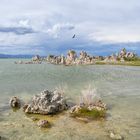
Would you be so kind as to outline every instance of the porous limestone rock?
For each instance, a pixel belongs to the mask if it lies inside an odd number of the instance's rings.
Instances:
[[[97,101],[93,104],[89,104],[88,106],[84,104],[78,105],[73,106],[70,110],[70,113],[78,113],[80,109],[85,108],[86,108],[90,111],[94,110],[95,109],[99,111],[106,110],[107,108],[105,103],[104,103],[100,100]]]
[[[123,137],[119,134],[115,134],[114,132],[110,132],[110,135],[109,135],[112,140],[123,140]]]
[[[106,114],[106,104],[104,104],[100,99],[99,101],[91,104],[84,104],[84,103],[82,104],[73,106],[70,110],[70,116],[75,118],[79,120],[83,120],[85,122],[92,121],[90,120],[97,119],[101,119],[105,118]]]
[[[46,120],[40,120],[40,122],[39,120],[37,124],[38,126],[38,127],[42,128],[46,128],[50,127],[50,123]]]
[[[15,97],[13,97],[11,98],[9,103],[12,108],[19,108],[21,104],[19,98]]]
[[[24,112],[27,113],[44,114],[44,115],[51,114],[57,114],[55,113],[60,112],[67,109],[68,107],[66,103],[66,101],[62,95],[61,93],[60,93],[56,90],[52,92],[48,90],[45,90],[43,91],[39,94],[34,96],[32,100],[29,104],[25,104],[23,108]]]

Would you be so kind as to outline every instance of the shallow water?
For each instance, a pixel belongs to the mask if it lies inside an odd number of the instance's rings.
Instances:
[[[1,59],[0,62],[0,135],[6,139],[15,140],[40,140],[84,140],[109,140],[109,131],[114,131],[120,134],[127,140],[139,140],[140,138],[140,72],[140,67],[122,66],[92,65],[94,66],[73,66],[69,67],[52,65],[48,64],[34,65],[18,65],[14,64],[15,59]],[[106,120],[98,121],[93,121],[88,123],[80,122],[74,119],[70,118],[68,112],[64,112],[56,116],[41,116],[37,115],[37,117],[47,119],[51,122],[52,126],[50,129],[44,130],[41,129],[36,126],[36,122],[34,122],[29,118],[33,115],[25,115],[22,110],[14,111],[10,109],[8,104],[10,97],[14,96],[18,96],[26,102],[30,100],[33,95],[39,93],[45,89],[53,89],[56,87],[61,86],[65,88],[65,95],[73,101],[78,102],[79,96],[82,90],[89,85],[97,89],[97,93],[100,95],[103,100],[109,107],[108,114]]]

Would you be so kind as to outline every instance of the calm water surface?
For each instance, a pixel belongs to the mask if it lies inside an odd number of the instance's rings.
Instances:
[[[69,67],[52,65],[48,64],[34,65],[18,65],[14,64],[15,59],[1,59],[0,62],[0,136],[5,137],[5,139],[14,140],[108,140],[110,139],[108,135],[110,130],[114,130],[116,132],[121,134],[127,140],[140,140],[140,73],[140,67],[122,66],[106,66],[102,65],[92,66],[75,66]],[[28,102],[34,94],[38,94],[45,89],[49,89],[51,90],[58,86],[62,86],[65,88],[65,92],[66,96],[72,99],[73,101],[78,102],[79,96],[82,90],[89,85],[97,89],[97,93],[101,96],[104,101],[109,107],[107,119],[104,121],[93,121],[89,123],[85,123],[77,121],[74,119],[70,118],[68,112],[65,112],[56,116],[35,116],[38,117],[48,119],[52,123],[52,127],[50,129],[44,130],[41,129],[36,126],[36,122],[34,122],[29,118],[33,115],[25,115],[22,110],[14,111],[10,109],[8,104],[10,97],[14,96],[18,96],[26,102]]]

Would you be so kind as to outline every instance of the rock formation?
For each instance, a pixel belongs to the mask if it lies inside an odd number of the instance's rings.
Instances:
[[[96,101],[94,104],[90,104],[89,106],[84,105],[86,104],[77,105],[73,106],[70,111],[70,113],[78,112],[81,108],[85,108],[85,107],[90,111],[94,109],[96,109],[100,111],[101,110],[106,110],[107,108],[106,109],[106,104],[105,104],[100,100]]]
[[[104,61],[105,62],[117,62],[117,56],[113,54],[112,55],[105,58]]]
[[[75,59],[76,61],[77,56],[76,52],[72,50],[69,50],[67,54],[66,61],[66,65],[70,65],[75,64]]]
[[[47,90],[42,91],[40,94],[34,96],[31,102],[31,103],[24,105],[23,109],[25,113],[31,113],[44,114],[48,115],[46,114],[57,114],[55,113],[60,112],[67,109],[68,107],[66,103],[66,101],[62,95],[61,93],[60,93],[56,90],[52,92]]]
[[[121,59],[122,58],[133,58],[137,55],[132,52],[127,52],[127,51],[124,47],[119,53],[117,57]]]
[[[21,104],[20,100],[16,97],[13,97],[11,98],[9,103],[12,108],[20,108]]]
[[[93,56],[89,55],[86,51],[81,51],[79,55],[73,50],[69,50],[67,54],[67,56],[59,55],[61,56],[49,55],[47,56],[49,57],[42,58],[38,55],[34,56],[32,59],[32,61],[26,62],[21,61],[17,62],[14,63],[17,64],[41,64],[44,60],[46,63],[46,61],[52,64],[61,65],[71,66],[72,65],[87,65],[98,64],[102,64],[111,63],[109,64],[120,62],[130,61],[139,60],[139,59],[135,53],[131,52],[127,52],[127,51],[124,47],[119,53],[113,54],[109,56],[105,57],[101,56]]]
[[[87,107],[87,105],[83,103],[83,104],[73,106],[70,111],[71,116],[74,117],[82,119],[81,118],[91,119],[104,118],[105,116],[105,112],[107,108],[106,109],[106,104],[105,104],[100,100],[96,101],[93,105],[93,103],[88,105]]]
[[[37,55],[33,57],[32,60],[33,61],[40,61],[41,59],[42,58],[38,55]]]
[[[40,128],[46,128],[50,127],[50,123],[46,120],[39,120],[37,124]]]
[[[86,52],[82,51],[80,53],[79,57],[78,57],[76,52],[72,50],[69,50],[66,57],[62,55],[60,56],[49,55],[46,60],[51,63],[53,64],[57,64],[70,65],[77,65],[81,64],[83,65],[87,64],[91,64],[95,63],[95,57],[88,55]]]
[[[77,55],[77,53],[73,50],[69,50],[67,55],[67,59],[72,60],[72,61],[76,59]]]
[[[119,134],[115,134],[114,132],[110,132],[110,133],[109,137],[113,140],[123,140],[124,138]]]

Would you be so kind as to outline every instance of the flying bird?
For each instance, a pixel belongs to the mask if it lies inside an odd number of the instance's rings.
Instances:
[[[74,34],[72,38],[75,38],[76,35]]]

